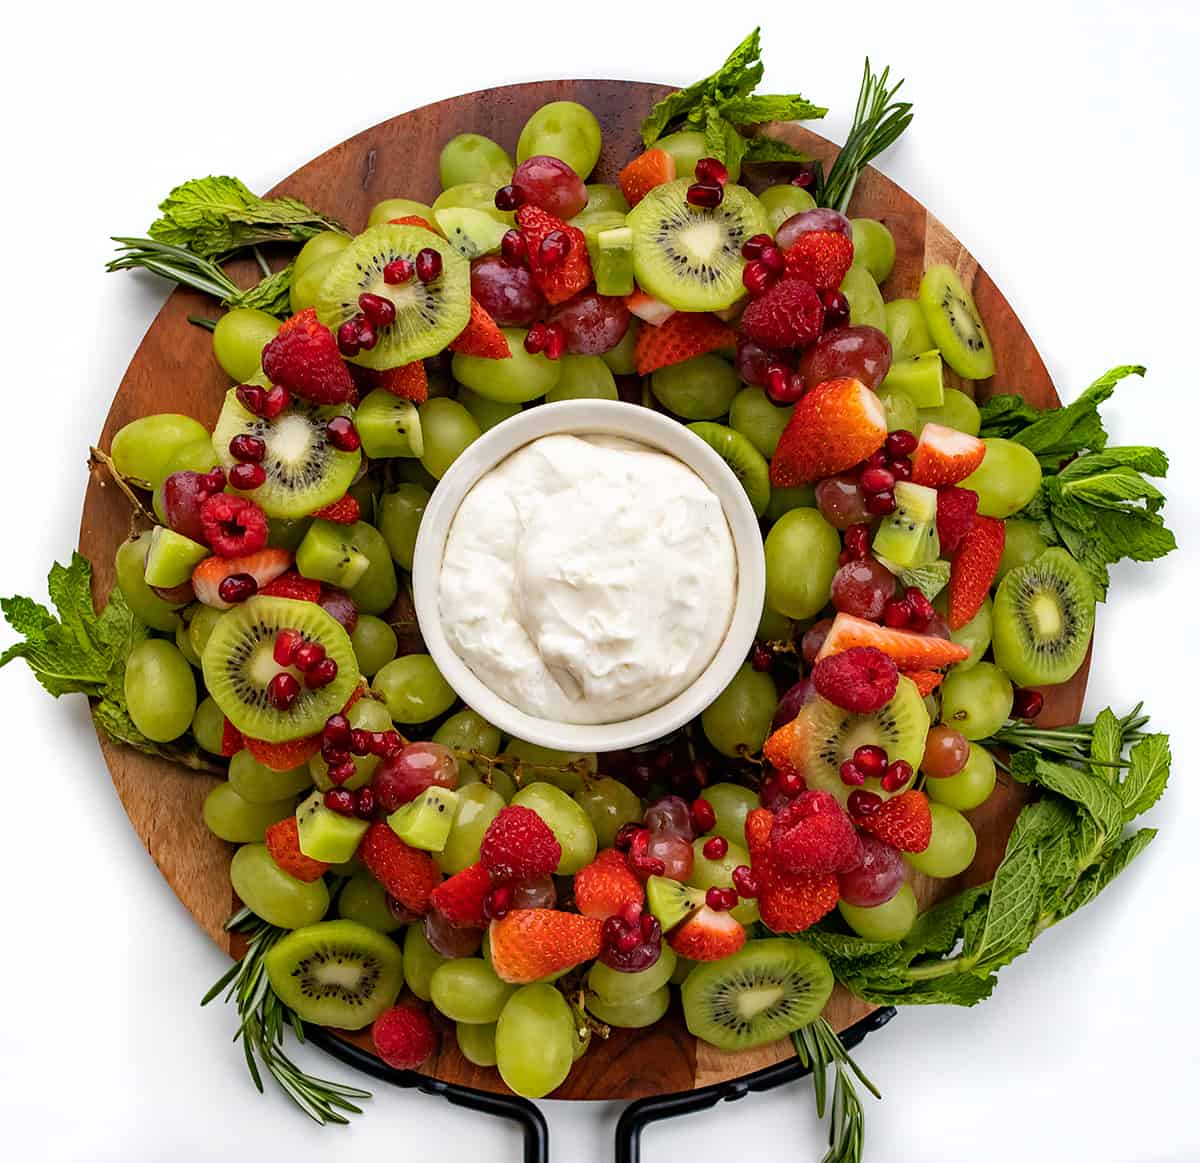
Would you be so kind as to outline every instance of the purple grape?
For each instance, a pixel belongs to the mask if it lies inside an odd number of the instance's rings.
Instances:
[[[905,878],[905,865],[900,852],[892,846],[867,833],[860,832],[860,860],[856,869],[838,876],[841,896],[848,904],[859,907],[873,907],[888,901],[897,893]]]

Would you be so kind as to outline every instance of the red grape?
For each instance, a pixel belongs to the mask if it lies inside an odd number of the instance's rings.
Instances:
[[[425,915],[423,926],[425,936],[429,943],[441,956],[452,959],[471,956],[479,950],[483,934],[481,929],[454,926],[434,907]]]
[[[168,526],[174,531],[203,544],[208,544],[200,514],[201,503],[216,491],[212,487],[207,474],[184,470],[170,474],[163,483],[163,505]]]
[[[812,682],[806,678],[798,681],[784,693],[779,702],[772,723],[772,729],[774,730],[792,721],[815,692]]]
[[[323,585],[319,604],[326,612],[343,626],[347,633],[353,633],[358,623],[358,610],[356,604],[349,594],[335,587]]]
[[[905,867],[900,851],[867,833],[860,833],[859,863],[852,871],[839,875],[840,896],[849,904],[858,907],[873,907],[892,899],[904,881]]]
[[[573,354],[600,354],[613,348],[622,340],[628,328],[631,315],[622,298],[600,295],[592,291],[584,291],[556,307],[549,314],[547,321],[560,327],[566,335],[566,352]]]
[[[804,663],[809,666],[813,665],[832,625],[832,619],[824,618],[813,624],[804,634],[801,641],[801,653]]]
[[[500,326],[526,326],[537,318],[545,308],[545,301],[527,266],[511,266],[498,256],[487,256],[473,263],[471,271],[471,294]]]
[[[740,379],[749,385],[762,386],[766,385],[768,369],[776,366],[787,367],[787,358],[781,353],[748,340],[742,340],[737,346],[734,365]]]
[[[675,833],[661,830],[652,832],[645,851],[648,858],[662,861],[664,868],[663,876],[683,882],[692,874],[694,860],[694,853],[690,842]]]
[[[510,183],[520,192],[524,202],[534,205],[564,220],[574,217],[587,205],[588,196],[584,183],[569,165],[556,157],[536,154],[517,166]]]
[[[414,799],[428,787],[435,784],[452,790],[458,784],[458,765],[453,753],[441,744],[430,742],[417,742],[407,746],[396,756],[383,760],[374,775],[372,783],[377,801],[385,811],[391,812]]]
[[[818,509],[825,520],[839,530],[845,530],[854,525],[870,521],[863,494],[857,473],[850,472],[823,479],[815,486],[815,496]]]
[[[924,754],[920,766],[922,772],[933,778],[947,778],[960,772],[967,764],[970,753],[970,744],[962,734],[949,727],[939,725],[932,728],[927,735]]]
[[[835,210],[823,208],[816,208],[798,213],[785,220],[776,232],[775,243],[782,250],[787,251],[803,233],[815,231],[833,231],[841,233],[848,237],[852,237],[852,230],[849,220]]]
[[[840,567],[834,575],[831,586],[831,599],[836,610],[877,623],[882,618],[886,601],[895,594],[895,576],[873,556],[869,555],[864,558],[850,561]]]
[[[513,892],[510,909],[547,908],[554,908],[557,902],[557,892],[552,877],[548,875],[519,881],[513,887]]]
[[[869,326],[847,326],[830,330],[821,335],[804,353],[799,362],[798,369],[809,389],[834,378],[849,377],[858,379],[873,390],[877,389],[889,371],[892,360],[891,344],[886,335],[877,329]]]
[[[653,832],[664,832],[672,834],[690,843],[694,836],[690,807],[680,796],[669,795],[658,800],[647,808],[643,817],[643,824]]]

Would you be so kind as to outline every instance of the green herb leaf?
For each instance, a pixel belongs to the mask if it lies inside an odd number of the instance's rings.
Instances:
[[[238,291],[223,301],[226,306],[257,309],[278,317],[285,317],[291,313],[290,292],[294,268],[294,261],[280,270],[264,277],[254,286],[244,291]]]
[[[743,138],[734,126],[722,117],[712,105],[706,108],[706,120],[704,128],[706,154],[724,163],[729,170],[735,171],[739,168],[746,151],[747,139]]]
[[[1038,913],[1042,884],[1037,847],[1026,845],[1006,854],[991,885],[986,918],[975,941],[965,943],[964,953],[975,962],[976,972],[1000,968],[1025,951],[1033,937],[1033,925]]]
[[[1111,783],[1116,783],[1119,776],[1119,763],[1122,747],[1122,730],[1121,723],[1110,708],[1105,708],[1097,717],[1094,724],[1090,756],[1090,769],[1094,775]]]
[[[1089,772],[1043,758],[1030,751],[1023,751],[1014,756],[1010,765],[1010,773],[1020,782],[1034,784],[1054,792],[1065,799],[1078,804],[1089,812],[1100,828],[1108,835],[1119,833],[1124,820],[1123,806],[1120,799],[1104,780],[1099,780]]]
[[[796,149],[782,140],[765,134],[757,134],[753,137],[745,138],[745,150],[744,163],[793,163],[800,164],[813,162],[812,156]]]
[[[992,437],[1011,438],[1038,420],[1044,413],[1030,406],[1021,395],[1003,394],[991,397],[980,407],[980,438]]]
[[[1056,920],[1063,919],[1095,899],[1098,894],[1132,863],[1137,856],[1149,846],[1157,834],[1157,829],[1142,828],[1124,840],[1097,865],[1082,875],[1078,885],[1056,912]]]
[[[739,127],[752,126],[774,121],[795,121],[823,118],[828,111],[825,107],[818,106],[799,94],[787,95],[755,95],[751,94],[722,101],[718,104],[718,111],[726,120]]]
[[[901,570],[899,577],[904,588],[916,587],[931,601],[948,585],[951,567],[950,562],[940,559],[923,565]]]
[[[1129,770],[1119,786],[1119,793],[1123,808],[1125,821],[1129,822],[1147,811],[1159,800],[1165,789],[1170,770],[1171,756],[1168,736],[1164,734],[1154,734],[1143,739],[1131,749]]]

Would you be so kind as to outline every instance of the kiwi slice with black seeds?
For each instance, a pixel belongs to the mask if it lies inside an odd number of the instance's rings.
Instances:
[[[980,314],[971,294],[964,286],[956,272],[949,265],[937,264],[927,269],[920,284],[918,300],[932,339],[947,364],[962,377],[973,380],[985,379],[995,374],[994,354]]]
[[[686,1024],[692,1035],[729,1052],[748,1049],[779,1039],[810,1023],[821,1013],[833,990],[834,978],[828,962],[819,952],[800,942],[782,937],[748,941],[738,952],[722,960],[696,965],[682,985],[682,1000]]]
[[[359,296],[365,291],[391,300],[397,312],[393,323],[378,328],[376,345],[353,356],[351,362],[380,371],[438,354],[466,327],[470,314],[470,263],[444,238],[420,227],[383,224],[366,229],[335,257],[318,291],[316,306],[319,320],[335,332],[341,324],[360,313]],[[399,285],[386,283],[382,272],[391,263],[401,258],[414,264],[419,251],[431,248],[442,257],[441,274],[425,283],[414,275]]]
[[[686,197],[690,181],[683,179],[657,186],[635,206],[626,219],[633,232],[634,273],[640,288],[678,310],[698,312],[727,308],[744,296],[742,245],[752,236],[768,231],[767,217],[760,202],[748,190],[733,184],[726,185],[721,203],[710,209],[689,204]]]
[[[352,1030],[366,1027],[393,1005],[403,985],[402,954],[400,947],[387,936],[356,921],[341,919],[318,923],[295,930],[277,943],[264,958],[270,985],[282,1002],[303,1020],[320,1025]]]
[[[725,425],[709,421],[699,421],[688,425],[689,429],[716,451],[729,466],[742,484],[756,515],[760,517],[765,514],[770,500],[771,491],[768,462],[746,436]]]
[[[1017,684],[1028,687],[1066,682],[1077,671],[1084,660],[1093,629],[1096,599],[1092,581],[1068,551],[1053,547],[1029,562],[1008,571],[997,590],[993,607],[993,649],[996,662]]]

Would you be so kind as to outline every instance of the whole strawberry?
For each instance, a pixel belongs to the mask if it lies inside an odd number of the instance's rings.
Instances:
[[[315,309],[309,307],[285,322],[276,336],[262,350],[262,364],[264,373],[272,382],[285,388],[294,395],[318,404],[326,405],[343,403],[351,399],[355,392],[354,382],[341,356],[333,333],[318,321]]]

